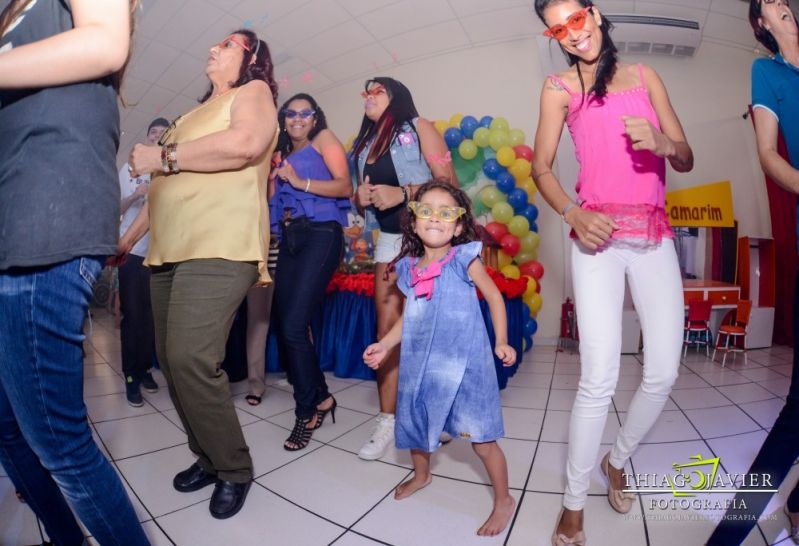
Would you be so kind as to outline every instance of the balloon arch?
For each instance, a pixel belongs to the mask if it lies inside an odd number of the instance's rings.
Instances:
[[[526,134],[520,129],[511,129],[506,118],[485,116],[479,119],[472,115],[454,114],[447,120],[434,121],[435,127],[444,138],[451,152],[452,160],[461,187],[471,198],[475,216],[502,248],[498,252],[498,264],[502,274],[511,279],[525,278],[528,284],[523,296],[528,318],[524,326],[525,349],[532,348],[532,337],[537,330],[536,318],[543,303],[540,294],[540,282],[545,270],[538,260],[539,237],[537,222],[539,211],[534,202],[537,188],[531,174],[531,164],[534,152],[532,148],[525,144]]]

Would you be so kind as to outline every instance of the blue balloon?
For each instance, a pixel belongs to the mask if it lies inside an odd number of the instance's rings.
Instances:
[[[513,208],[515,213],[519,214],[526,209],[528,199],[526,191],[520,188],[514,188],[508,195],[508,202]]]
[[[531,317],[532,315],[531,311],[528,305],[524,303],[522,303],[523,311],[523,316],[526,317]]]
[[[502,166],[493,158],[486,160],[483,164],[482,170],[489,179],[496,180],[501,173],[507,170]]]
[[[464,136],[460,129],[452,127],[446,130],[444,134],[444,139],[447,145],[450,149],[454,149],[464,140]]]
[[[533,222],[534,223],[530,223],[530,231],[537,232],[538,232],[538,228],[537,223]]]
[[[536,333],[537,329],[537,321],[533,318],[528,318],[525,322],[523,328],[523,332],[525,337],[532,337]]]
[[[479,125],[486,128],[490,128],[490,125],[493,120],[493,116],[484,116],[479,120]]]
[[[505,194],[509,194],[511,192],[515,189],[515,181],[514,177],[510,173],[506,171],[499,174],[496,179],[496,187]]]
[[[460,126],[462,132],[465,137],[471,139],[473,136],[474,132],[480,125],[477,119],[473,116],[468,115],[463,117],[461,121]]]
[[[531,226],[535,223],[538,216],[538,211],[537,207],[533,204],[528,204],[523,211],[519,213],[527,219]]]

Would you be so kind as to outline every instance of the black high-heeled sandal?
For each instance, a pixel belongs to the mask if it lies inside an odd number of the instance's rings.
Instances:
[[[335,398],[331,396],[333,400],[331,405],[328,409],[322,410],[317,408],[316,413],[317,417],[317,421],[314,430],[315,430],[321,427],[325,419],[327,414],[330,413],[331,415],[332,422],[335,423],[335,411],[337,406],[337,402]]]
[[[294,427],[288,439],[285,441],[283,446],[286,451],[297,451],[303,449],[308,446],[313,432],[315,428],[309,428],[306,426],[312,419],[304,419],[297,417],[295,421]],[[290,443],[294,445],[286,445]]]

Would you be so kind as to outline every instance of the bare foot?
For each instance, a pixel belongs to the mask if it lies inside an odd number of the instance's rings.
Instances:
[[[575,511],[564,508],[560,520],[556,529],[556,535],[563,535],[566,537],[575,537],[579,532],[583,530],[583,511],[579,510]]]
[[[414,473],[413,477],[396,487],[394,496],[395,500],[401,500],[430,484],[432,480],[432,475],[428,474],[425,476],[420,476],[416,473]]]
[[[494,507],[489,517],[477,531],[477,535],[482,536],[495,536],[501,533],[507,526],[515,510],[516,500],[508,494],[507,498],[495,501]]]

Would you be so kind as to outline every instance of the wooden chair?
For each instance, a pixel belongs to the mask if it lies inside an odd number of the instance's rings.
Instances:
[[[742,300],[738,302],[733,321],[731,324],[724,324],[720,326],[716,342],[712,359],[714,361],[717,349],[725,352],[722,362],[722,367],[724,367],[726,362],[726,357],[729,352],[743,352],[745,361],[747,363],[746,350],[746,329],[750,316],[752,305],[752,300]],[[721,340],[721,336],[725,336],[724,344],[722,347]],[[730,342],[731,337],[733,342],[731,347]]]

